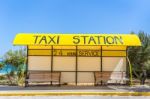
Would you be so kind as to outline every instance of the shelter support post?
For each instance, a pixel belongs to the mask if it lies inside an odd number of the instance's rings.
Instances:
[[[132,77],[132,66],[128,57],[127,58],[129,66],[130,79],[130,86],[134,85],[133,84]]]
[[[26,55],[27,53],[26,59],[27,57],[26,61],[26,65],[25,76],[25,82],[23,83],[25,83],[24,87],[25,87],[29,84],[26,82],[26,80],[28,77],[28,46],[26,46]]]

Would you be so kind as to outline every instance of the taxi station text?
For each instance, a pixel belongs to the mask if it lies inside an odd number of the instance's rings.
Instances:
[[[70,46],[71,44],[74,45],[94,45],[105,44],[103,45],[107,44],[109,45],[113,44],[111,45],[116,44],[121,44],[119,45],[123,44],[123,41],[122,36],[101,36],[97,35],[99,36],[72,36],[72,41],[68,41],[66,42],[69,42]],[[34,38],[34,44],[39,44],[54,45],[61,45],[62,43],[62,41],[63,43],[65,39],[67,40],[67,38],[62,37],[61,39],[61,35],[52,36],[50,35],[45,35],[47,36],[41,35],[37,35],[33,36]]]

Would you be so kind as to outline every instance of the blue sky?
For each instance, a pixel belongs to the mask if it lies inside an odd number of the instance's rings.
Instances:
[[[136,33],[141,30],[147,32],[145,33],[150,33],[150,0],[0,0],[0,56],[10,49],[16,48],[12,46],[12,41],[16,34],[20,32],[25,32],[44,33],[129,33],[132,31],[136,32]]]

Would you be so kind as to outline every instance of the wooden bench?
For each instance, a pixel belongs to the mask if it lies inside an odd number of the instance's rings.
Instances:
[[[117,72],[105,71],[102,72],[94,72],[95,84],[95,85],[99,85],[97,84],[104,82],[102,83],[108,84],[106,83],[110,80],[114,80],[116,85],[118,82],[120,84],[122,82],[130,80],[126,78],[126,72],[119,72],[121,71]]]
[[[60,85],[61,72],[57,72],[45,71],[29,71],[27,75],[27,78],[25,82],[25,86],[28,86],[29,84],[29,82],[51,82],[49,83],[54,82],[58,82],[59,87]]]
[[[110,78],[111,72],[94,72],[95,84],[96,85],[97,85],[102,82],[105,83],[109,80],[110,80]]]

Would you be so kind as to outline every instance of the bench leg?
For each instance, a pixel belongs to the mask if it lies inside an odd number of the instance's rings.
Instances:
[[[102,81],[98,81],[100,82],[96,82],[95,81],[94,86],[98,86],[102,85]]]
[[[61,86],[60,79],[59,81],[58,84],[59,82],[58,86]]]
[[[50,83],[51,86],[55,85],[56,86],[61,86],[61,84],[58,80],[58,85],[57,82],[53,81],[55,82],[54,85],[52,80]]]
[[[61,79],[59,77],[59,83],[58,81],[60,87],[61,85]]]
[[[101,82],[96,82],[95,80],[94,86],[99,86],[100,84],[99,83]]]
[[[58,85],[59,86],[61,86],[60,82]]]
[[[28,87],[29,86],[28,81],[25,81],[25,87]]]
[[[53,84],[52,80],[51,82],[50,80],[50,86],[54,85]]]

